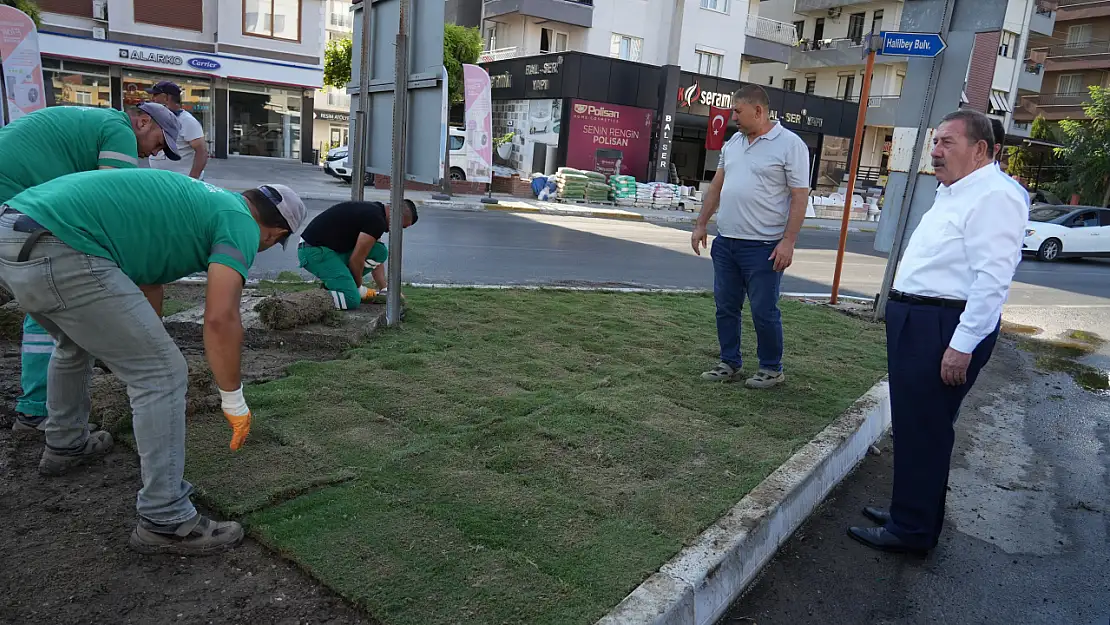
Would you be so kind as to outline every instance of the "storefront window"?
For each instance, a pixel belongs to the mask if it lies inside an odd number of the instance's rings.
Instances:
[[[42,61],[44,80],[53,85],[56,105],[69,105],[103,107],[111,107],[111,96],[109,70],[108,66],[103,66],[43,57]]]
[[[213,135],[212,86],[209,80],[168,75],[151,74],[139,72],[125,71],[123,75],[123,97],[125,107],[131,107],[150,100],[152,96],[146,90],[161,81],[172,81],[182,89],[182,108],[190,113],[200,122],[211,150]]]
[[[301,92],[297,91],[246,83],[231,83],[229,90],[229,150],[230,154],[300,159],[301,125]]]

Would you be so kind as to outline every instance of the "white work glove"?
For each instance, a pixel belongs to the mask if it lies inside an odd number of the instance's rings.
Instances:
[[[244,398],[242,384],[237,390],[228,392],[220,389],[222,409],[227,420],[233,431],[230,446],[231,450],[238,450],[249,434],[251,423],[251,413]]]
[[[364,285],[359,287],[359,292],[361,301],[366,301],[372,299],[377,295],[377,291],[366,286]]]

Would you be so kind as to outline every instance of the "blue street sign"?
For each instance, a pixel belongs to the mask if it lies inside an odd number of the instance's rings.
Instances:
[[[938,34],[932,33],[883,32],[882,35],[884,39],[882,48],[878,54],[887,55],[925,57],[931,58],[939,55],[946,45]]]

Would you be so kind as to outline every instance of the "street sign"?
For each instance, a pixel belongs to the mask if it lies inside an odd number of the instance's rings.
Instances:
[[[943,49],[947,46],[939,34],[931,33],[885,32],[883,36],[883,45],[878,54],[893,56],[906,56],[932,58],[938,56]]]

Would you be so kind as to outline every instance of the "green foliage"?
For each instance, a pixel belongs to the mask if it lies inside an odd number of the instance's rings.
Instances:
[[[324,84],[339,89],[346,89],[347,85],[351,79],[352,40],[347,38],[328,42],[325,52]]]
[[[36,2],[29,0],[0,0],[0,5],[13,7],[23,12],[31,18],[37,28],[41,26],[41,11]]]
[[[452,24],[445,24],[444,31],[444,64],[447,70],[449,87],[449,104],[458,104],[464,102],[463,75],[463,64],[475,64],[481,52],[482,44],[480,31],[476,28],[469,28]]]
[[[1038,155],[1038,151],[1043,151],[1043,148],[1035,149],[1031,147],[1010,147],[1008,171],[1027,179],[1032,177],[1032,171],[1036,166],[1040,159],[1051,160],[1051,156]],[[1054,134],[1052,124],[1039,115],[1032,123],[1030,131],[1030,138],[1041,141],[1054,142],[1058,140]]]
[[[1065,159],[1070,171],[1069,182],[1074,192],[1079,194],[1081,204],[1105,206],[1110,202],[1110,89],[1096,86],[1089,87],[1091,99],[1083,108],[1088,119],[1078,120],[1062,120],[1059,124],[1064,146],[1056,150],[1057,155]]]
[[[477,28],[468,28],[452,24],[444,24],[444,63],[448,73],[450,104],[460,104],[464,98],[462,65],[476,63],[482,47],[481,35]],[[352,42],[350,38],[329,42],[325,52],[324,84],[338,88],[345,88],[352,78]]]

